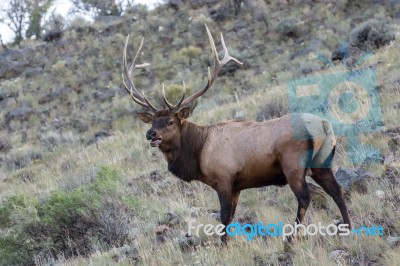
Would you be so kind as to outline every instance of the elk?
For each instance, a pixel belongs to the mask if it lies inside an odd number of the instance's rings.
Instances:
[[[127,51],[129,36],[127,36],[123,53],[123,72],[122,77],[124,86],[136,103],[147,109],[136,114],[144,122],[152,125],[145,135],[151,147],[157,147],[163,154],[168,164],[169,171],[182,180],[188,182],[196,180],[210,186],[217,192],[221,210],[220,220],[226,227],[233,218],[241,190],[272,185],[284,186],[288,184],[299,202],[295,223],[303,223],[306,211],[310,203],[310,192],[304,176],[309,175],[331,196],[339,208],[345,224],[351,227],[351,223],[345,202],[343,190],[335,179],[332,169],[332,159],[335,151],[336,141],[331,124],[326,120],[312,114],[290,114],[264,122],[246,121],[233,121],[204,126],[194,124],[187,120],[194,108],[192,103],[211,87],[223,66],[232,61],[238,64],[242,64],[239,60],[230,56],[221,32],[221,42],[225,55],[221,61],[212,36],[206,24],[206,29],[214,60],[213,72],[208,67],[208,79],[205,87],[186,98],[184,93],[175,105],[167,100],[163,86],[163,101],[166,107],[158,110],[146,97],[143,90],[140,95],[132,80],[132,70],[148,67],[149,63],[137,64],[143,45],[143,38],[130,67],[127,62]],[[226,242],[226,234],[221,241]]]

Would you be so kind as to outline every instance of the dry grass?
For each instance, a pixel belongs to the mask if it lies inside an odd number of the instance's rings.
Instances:
[[[350,193],[348,203],[351,219],[357,225],[372,225],[381,224],[385,229],[385,237],[310,237],[288,247],[281,238],[265,238],[257,237],[250,242],[241,237],[233,237],[226,248],[220,246],[218,237],[201,236],[202,245],[192,250],[182,250],[177,241],[187,233],[187,222],[218,224],[212,213],[219,208],[217,195],[211,188],[196,182],[186,184],[166,172],[167,166],[159,151],[150,147],[145,139],[147,126],[130,117],[117,115],[112,122],[113,135],[100,141],[96,145],[86,146],[81,142],[80,137],[70,132],[48,132],[39,137],[23,141],[23,132],[15,132],[6,137],[13,147],[10,153],[0,155],[5,163],[0,166],[0,204],[12,195],[27,195],[45,202],[53,190],[70,191],[93,182],[99,169],[105,165],[119,170],[123,176],[122,185],[118,193],[129,199],[127,203],[134,212],[134,220],[129,231],[134,237],[130,245],[137,248],[140,265],[292,265],[349,265],[356,263],[362,265],[372,262],[382,265],[397,265],[400,260],[400,247],[390,247],[386,240],[387,234],[400,236],[400,208],[400,189],[382,176],[388,166],[400,169],[399,160],[383,165],[376,164],[369,167],[374,178],[369,180],[367,194]],[[275,99],[283,102],[279,106],[287,106],[285,81],[293,76],[292,69],[285,70],[284,63],[253,77],[248,81],[254,84],[254,90],[239,93],[236,101],[231,92],[228,97],[218,93],[223,105],[212,99],[202,99],[190,121],[204,125],[232,119],[237,111],[243,111],[245,119],[255,119],[261,107]],[[242,192],[236,214],[236,219],[254,219],[269,223],[293,223],[297,208],[297,202],[289,187],[268,187],[264,189],[251,189]],[[384,125],[383,130],[400,126],[400,108],[393,108],[400,100],[400,40],[388,46],[383,48],[367,59],[360,67],[376,66],[379,88],[380,106]],[[64,258],[60,253],[56,265],[130,265],[135,263],[126,259],[117,263],[115,258],[120,254],[113,246],[103,246],[93,240],[93,253],[89,256],[76,256],[72,258]],[[325,208],[310,207],[306,217],[307,223],[330,223],[335,219],[341,219],[339,211],[332,199],[328,198]],[[377,132],[361,136],[359,141],[374,146],[384,156],[393,155],[400,156],[399,151],[391,152],[388,145],[389,137]],[[164,243],[157,240],[155,229],[166,213],[172,213],[178,216],[180,222],[172,227]],[[116,96],[104,109],[120,114],[133,106],[127,96]],[[335,166],[353,166],[347,159],[344,139],[339,139]],[[352,257],[336,260],[329,254],[336,249],[345,250]],[[319,75],[345,71],[344,65],[316,72],[311,75]],[[92,102],[82,116],[89,121],[91,113],[100,112],[98,106]],[[55,258],[40,257],[36,258],[37,265],[49,265]],[[61,61],[51,66],[51,71],[58,72],[65,70]],[[21,81],[17,79],[8,84],[7,88],[16,89],[21,86]],[[20,98],[35,107],[36,103],[31,94]],[[102,128],[94,123],[85,134],[91,135]],[[157,169],[162,175],[157,179],[150,179],[149,174]],[[286,53],[275,56],[275,61],[286,61]],[[378,190],[384,191],[385,197],[381,200],[374,194]],[[80,99],[75,91],[69,100],[75,102]],[[72,84],[75,78],[70,71],[64,74],[69,77]],[[68,108],[60,106],[61,112],[68,116]],[[330,33],[328,29],[319,29],[318,34]],[[16,168],[14,162],[24,163],[24,167]],[[98,75],[90,67],[87,75]],[[230,92],[235,91],[234,86],[227,86]],[[52,113],[49,119],[53,120],[58,117]],[[203,80],[195,80],[193,87]],[[217,81],[215,90],[221,90]],[[84,86],[83,95],[89,95]],[[347,25],[338,25],[346,30]],[[84,47],[86,43],[75,44]],[[113,56],[113,51],[105,51]],[[181,72],[179,78],[187,73]],[[239,72],[246,76],[251,74]],[[123,39],[122,35],[116,38]]]

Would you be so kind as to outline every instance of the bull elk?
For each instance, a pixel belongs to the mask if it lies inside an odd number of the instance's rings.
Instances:
[[[331,196],[339,208],[345,224],[351,225],[344,197],[343,190],[336,180],[332,171],[332,157],[335,151],[336,140],[329,122],[311,114],[291,114],[264,122],[246,121],[232,121],[206,126],[195,125],[187,120],[194,108],[192,104],[194,100],[201,96],[211,87],[223,66],[232,61],[238,64],[243,64],[229,54],[221,32],[221,41],[225,55],[220,61],[212,35],[206,25],[206,29],[214,59],[214,67],[212,73],[208,70],[208,81],[203,88],[186,98],[184,93],[176,104],[172,104],[166,98],[163,86],[163,98],[166,108],[159,110],[146,98],[143,90],[140,95],[132,80],[132,70],[148,67],[149,63],[137,64],[143,44],[143,38],[131,65],[128,66],[126,53],[128,45],[129,35],[127,36],[123,53],[123,65],[124,71],[122,75],[124,86],[136,103],[146,108],[147,112],[141,112],[137,114],[141,120],[153,124],[146,134],[146,139],[150,142],[150,146],[159,148],[168,163],[168,170],[182,180],[189,182],[195,180],[202,182],[212,187],[218,194],[221,211],[221,221],[225,226],[229,224],[233,218],[241,190],[271,185],[282,186],[288,184],[298,200],[298,208],[295,222],[303,224],[305,214],[310,202],[310,192],[304,176],[309,175]],[[221,239],[226,241],[226,234]]]

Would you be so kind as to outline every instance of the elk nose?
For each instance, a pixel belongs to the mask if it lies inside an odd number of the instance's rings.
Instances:
[[[146,139],[149,140],[151,140],[155,138],[156,136],[156,132],[152,130],[148,130],[150,131],[147,131],[146,135]]]

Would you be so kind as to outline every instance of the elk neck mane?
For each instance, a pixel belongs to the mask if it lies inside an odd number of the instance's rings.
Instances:
[[[180,179],[184,181],[189,182],[193,180],[198,180],[201,178],[202,174],[200,167],[200,155],[203,147],[208,135],[208,126],[199,126],[190,122],[184,120],[182,123],[181,139],[180,140],[179,146],[172,149],[166,154],[168,164],[168,168],[170,172],[171,172]]]

